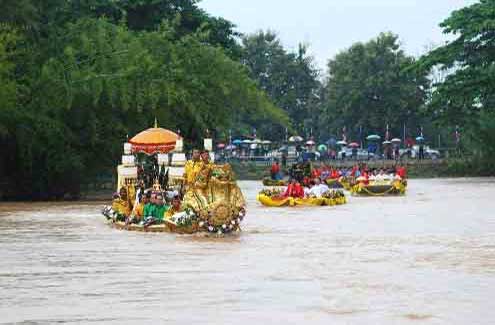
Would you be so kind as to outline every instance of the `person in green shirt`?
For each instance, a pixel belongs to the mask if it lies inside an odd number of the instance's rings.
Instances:
[[[164,199],[162,194],[158,194],[156,198],[156,205],[153,214],[154,219],[159,223],[163,222],[165,213],[169,210],[169,206],[164,203]]]
[[[163,222],[165,213],[169,208],[169,206],[164,204],[164,199],[162,194],[157,193],[154,198],[152,197],[152,203],[155,203],[147,207],[145,205],[145,217],[144,228],[154,224],[159,224]]]
[[[143,221],[150,217],[153,217],[155,208],[156,206],[156,192],[155,194],[154,192],[150,194],[150,197],[148,203],[145,204],[143,211]]]

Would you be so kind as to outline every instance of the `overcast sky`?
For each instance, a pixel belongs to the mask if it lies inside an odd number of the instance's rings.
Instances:
[[[226,18],[236,24],[239,32],[246,33],[251,33],[261,29],[269,29],[277,32],[286,48],[295,50],[299,42],[307,43],[310,47],[310,52],[315,58],[320,68],[325,69],[327,60],[340,51],[347,48],[357,41],[366,41],[384,31],[391,31],[399,35],[402,44],[407,53],[416,56],[422,55],[431,44],[443,44],[448,39],[442,33],[438,24],[450,15],[452,11],[477,2],[473,0],[304,0],[203,0],[200,4],[209,14]]]

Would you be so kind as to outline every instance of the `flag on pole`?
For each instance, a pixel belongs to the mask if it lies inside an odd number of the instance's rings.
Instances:
[[[363,147],[363,132],[362,125],[360,125],[359,130],[359,138],[361,150]]]
[[[344,126],[342,130],[342,141],[346,141],[347,143],[346,130],[346,126]]]
[[[388,141],[389,141],[390,135],[389,128],[389,124],[386,125],[386,129],[385,140]]]
[[[460,129],[458,125],[456,125],[455,132],[456,145],[459,145],[461,136]]]

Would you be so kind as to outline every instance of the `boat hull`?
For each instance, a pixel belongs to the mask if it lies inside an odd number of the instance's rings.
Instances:
[[[345,197],[333,198],[295,198],[291,197],[285,198],[273,198],[269,196],[262,194],[257,195],[257,200],[263,205],[269,207],[284,207],[291,206],[289,207],[300,206],[328,206],[341,205],[346,203],[347,201]]]
[[[114,222],[110,220],[108,223],[110,227],[120,230],[139,232],[154,233],[165,233],[186,234],[190,235],[191,234],[200,233],[198,232],[208,233],[208,231],[200,227],[198,223],[194,223],[190,226],[184,227],[180,227],[170,222],[166,222],[162,224],[145,227],[143,225],[135,224],[127,224],[124,222],[118,221]],[[239,232],[241,227],[237,226],[232,232]]]
[[[394,182],[393,184],[373,185],[368,185],[366,186],[359,184],[356,185],[351,188],[351,194],[355,196],[401,196],[406,194],[407,185],[402,182]]]

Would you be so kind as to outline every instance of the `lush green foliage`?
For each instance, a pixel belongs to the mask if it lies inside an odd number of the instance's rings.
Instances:
[[[6,196],[44,198],[61,197],[68,193],[77,195],[81,183],[113,168],[120,155],[125,137],[151,126],[156,116],[161,126],[181,131],[188,141],[199,142],[207,128],[216,130],[231,127],[240,117],[248,124],[270,119],[286,125],[288,120],[286,114],[275,106],[249,77],[246,69],[241,63],[232,59],[234,47],[227,46],[234,36],[219,19],[211,19],[195,6],[195,1],[101,1],[55,1],[51,2],[23,1],[17,6],[9,1],[15,16],[2,16],[4,29],[0,33],[0,79],[2,83],[0,103],[0,144],[7,154],[0,158],[1,187],[9,192]],[[196,24],[191,23],[189,15],[195,16]],[[218,28],[213,37],[211,28]],[[220,24],[210,26],[212,20]],[[163,9],[157,17],[157,8]],[[115,5],[119,15],[114,15]],[[164,9],[168,4],[170,11]],[[135,15],[131,22],[130,15]]]
[[[197,6],[197,0],[0,0],[0,145],[3,153],[0,157],[0,196],[20,198],[52,198],[78,194],[80,184],[114,168],[126,137],[150,126],[156,116],[162,126],[180,131],[191,142],[199,143],[206,129],[213,130],[217,139],[226,138],[228,129],[234,129],[234,135],[250,133],[254,127],[263,138],[282,139],[287,128],[306,137],[312,133],[323,141],[331,134],[339,136],[343,126],[347,127],[349,138],[356,140],[360,127],[364,133],[382,133],[388,123],[393,136],[400,136],[405,123],[411,136],[416,135],[418,126],[424,126],[426,134],[441,133],[451,138],[456,125],[461,125],[465,147],[470,148],[476,159],[465,163],[484,174],[492,173],[495,152],[495,0],[485,0],[455,12],[441,24],[445,32],[456,35],[455,40],[432,51],[418,61],[402,52],[396,35],[385,33],[368,42],[355,44],[328,62],[329,74],[322,84],[314,62],[302,44],[296,52],[287,51],[273,32],[262,32],[240,37],[231,22],[208,15]],[[447,76],[431,86],[427,75],[433,71],[439,71]],[[433,120],[444,127],[433,132]]]
[[[495,25],[495,0],[480,0],[480,2],[452,13],[452,15],[441,24],[445,33],[453,34],[457,38],[444,46],[438,48],[422,58],[415,67],[419,70],[441,69],[447,73],[447,77],[433,86],[428,106],[429,114],[435,117],[442,126],[447,127],[461,126],[466,139],[476,158],[484,161],[488,164],[493,164],[495,157]]]
[[[320,85],[318,79],[318,71],[315,67],[312,57],[308,56],[306,46],[300,45],[297,53],[287,52],[273,32],[261,32],[243,37],[243,52],[242,61],[249,69],[252,78],[256,80],[261,88],[272,98],[277,105],[285,110],[291,119],[293,131],[305,136],[310,134],[310,128],[315,126],[316,117],[311,114],[315,107],[318,99],[317,92]],[[278,130],[277,136],[282,139],[284,130]],[[273,127],[269,126],[274,132]]]
[[[357,43],[347,50],[340,53],[333,59],[329,61],[329,75],[324,91],[322,129],[326,129],[339,135],[343,126],[347,127],[347,132],[354,136],[358,135],[360,126],[364,134],[375,133],[383,134],[388,123],[393,134],[400,137],[404,123],[415,132],[420,124],[421,115],[420,109],[424,103],[428,82],[425,74],[417,74],[405,69],[415,62],[412,57],[406,56],[399,46],[397,36],[389,33],[385,33],[366,43]]]

